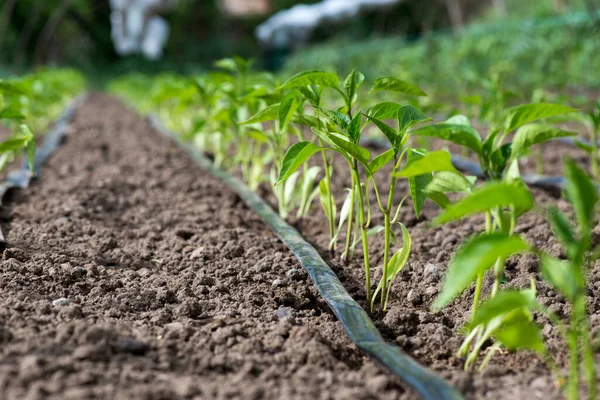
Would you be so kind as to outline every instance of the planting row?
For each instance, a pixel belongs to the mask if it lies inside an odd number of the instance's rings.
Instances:
[[[595,182],[571,160],[565,160],[566,193],[574,212],[573,221],[553,207],[544,212],[554,232],[565,248],[566,259],[555,259],[514,232],[518,219],[534,207],[534,198],[520,176],[519,159],[528,154],[532,147],[552,139],[575,136],[574,132],[559,127],[567,119],[581,119],[579,111],[564,105],[545,103],[526,104],[498,111],[485,136],[472,127],[467,115],[455,115],[437,124],[413,104],[363,100],[363,96],[381,93],[401,98],[426,96],[425,92],[415,85],[393,77],[378,77],[367,94],[360,88],[366,77],[354,70],[345,78],[323,71],[304,71],[282,82],[269,75],[252,73],[250,62],[237,58],[218,61],[219,71],[195,78],[162,77],[153,81],[151,96],[146,95],[149,82],[141,77],[131,77],[115,82],[112,87],[146,112],[155,111],[168,127],[213,155],[215,164],[242,176],[254,191],[264,182],[270,183],[280,216],[301,219],[311,212],[312,203],[317,197],[326,216],[330,237],[329,249],[347,263],[358,246],[362,251],[366,297],[368,308],[386,310],[393,283],[410,259],[412,243],[410,232],[398,217],[405,200],[411,198],[417,218],[428,198],[442,209],[432,223],[443,224],[477,214],[485,215],[485,229],[463,242],[448,266],[444,286],[433,305],[432,313],[446,306],[474,283],[475,287],[470,321],[465,327],[466,336],[458,354],[465,357],[465,367],[482,369],[502,346],[511,350],[528,349],[539,353],[548,362],[569,398],[578,399],[581,381],[586,382],[588,398],[596,398],[597,391],[593,345],[586,306],[587,267],[600,256],[600,250],[592,246],[592,230],[595,225],[597,194]],[[542,277],[572,305],[568,320],[562,320],[537,301],[535,285],[526,290],[500,290],[507,258],[526,253],[539,257]],[[440,139],[458,145],[477,158],[487,181],[481,184],[454,168],[447,150],[429,151],[426,138]],[[570,353],[568,377],[563,375],[546,347],[540,327],[533,319],[536,314],[544,314],[559,327]],[[345,198],[339,207],[331,188],[336,176],[331,157],[334,152],[345,159],[352,179]],[[369,238],[382,234],[384,246],[381,280],[373,282]],[[378,131],[389,143],[390,149],[376,156],[360,144],[362,135]],[[487,299],[482,296],[482,283],[487,272],[493,275],[494,285]],[[399,180],[408,180],[409,192],[398,201],[394,190]],[[370,204],[374,203],[383,216],[383,225],[373,226]],[[599,119],[597,109],[588,114],[594,140]],[[597,177],[597,148],[590,147],[592,168]],[[481,350],[492,338],[493,344],[481,358]],[[401,237],[396,238],[393,225],[401,226]],[[386,170],[386,183],[376,176]],[[308,163],[312,156],[320,161]]]

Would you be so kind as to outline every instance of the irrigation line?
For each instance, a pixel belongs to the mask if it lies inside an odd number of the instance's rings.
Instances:
[[[44,135],[44,139],[42,145],[36,148],[33,174],[30,170],[27,160],[24,160],[20,168],[9,172],[5,181],[0,182],[0,207],[6,194],[10,189],[19,188],[27,188],[33,178],[39,176],[41,166],[45,163],[60,144],[62,137],[66,134],[66,130],[74,114],[76,108],[82,103],[86,96],[86,93],[77,97],[63,112],[49,132]],[[7,243],[0,226],[0,244]]]
[[[255,193],[239,180],[216,166],[196,148],[180,139],[177,135],[167,130],[155,116],[149,115],[148,119],[153,128],[160,134],[176,142],[201,167],[210,172],[235,192],[255,212],[262,218],[292,252],[306,270],[319,291],[341,323],[348,336],[358,348],[385,367],[413,388],[426,400],[462,399],[461,394],[448,383],[415,361],[397,347],[386,342],[379,333],[366,312],[348,293],[335,274],[321,257],[315,248],[308,244],[296,230],[284,221]]]

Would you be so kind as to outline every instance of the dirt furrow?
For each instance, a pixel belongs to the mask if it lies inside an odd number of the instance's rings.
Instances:
[[[4,399],[226,399],[326,399],[411,398],[415,395],[361,354],[352,345],[292,255],[240,199],[210,175],[193,164],[183,152],[151,130],[147,122],[114,98],[95,94],[78,109],[66,141],[43,170],[42,178],[25,191],[15,192],[0,216],[8,242],[0,266],[0,397]]]

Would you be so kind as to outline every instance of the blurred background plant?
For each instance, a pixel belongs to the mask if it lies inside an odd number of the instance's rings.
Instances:
[[[364,72],[367,77],[386,75],[397,76],[420,84],[426,89],[435,82],[439,94],[465,98],[482,108],[484,101],[468,91],[473,87],[492,86],[495,80],[502,80],[505,90],[516,89],[517,94],[538,86],[552,91],[567,88],[600,88],[600,75],[592,72],[600,68],[598,6],[593,0],[429,0],[424,8],[422,0],[326,0],[328,12],[343,4],[356,3],[356,12],[344,18],[325,19],[300,40],[262,42],[257,39],[256,28],[278,13],[302,4],[316,4],[318,0],[151,0],[158,4],[151,12],[167,20],[169,31],[162,58],[150,61],[139,55],[119,56],[111,39],[111,3],[135,3],[135,0],[4,0],[0,6],[0,76],[19,74],[37,66],[50,64],[77,68],[101,80],[118,73],[135,72],[159,73],[165,71],[187,73],[208,70],[215,60],[234,54],[247,58],[257,58],[257,68],[284,69],[286,76],[299,71],[319,67],[344,74],[355,68]],[[298,22],[299,17],[287,19]]]

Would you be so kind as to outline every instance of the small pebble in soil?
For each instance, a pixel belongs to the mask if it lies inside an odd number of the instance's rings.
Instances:
[[[281,319],[294,316],[294,310],[290,307],[286,307],[280,306],[276,311],[276,315],[277,319]]]
[[[148,344],[145,343],[132,338],[121,338],[119,341],[119,351],[129,353],[135,355],[144,355],[147,351],[149,347]]]
[[[437,294],[438,293],[438,289],[434,286],[430,286],[426,288],[425,293],[428,296],[433,296]]]
[[[70,299],[66,298],[60,298],[52,301],[52,305],[56,307],[61,307],[66,306],[72,303],[72,302]]]
[[[423,272],[425,277],[438,275],[440,272],[439,268],[434,264],[432,263],[427,263],[424,268],[424,270]]]
[[[285,279],[275,279],[272,283],[272,287],[281,287],[286,286],[286,282],[287,283]]]
[[[71,274],[75,277],[81,278],[87,274],[87,270],[83,267],[81,266],[77,266],[72,269]]]
[[[203,257],[205,250],[205,248],[203,247],[197,247],[190,255],[190,259],[193,260],[199,259]]]
[[[407,295],[407,300],[414,305],[416,305],[420,304],[421,300],[421,296],[417,291],[413,289],[414,290],[410,290]]]
[[[303,276],[302,270],[301,270],[297,268],[293,268],[287,271],[286,272],[286,276],[291,279],[294,280],[302,280]]]

